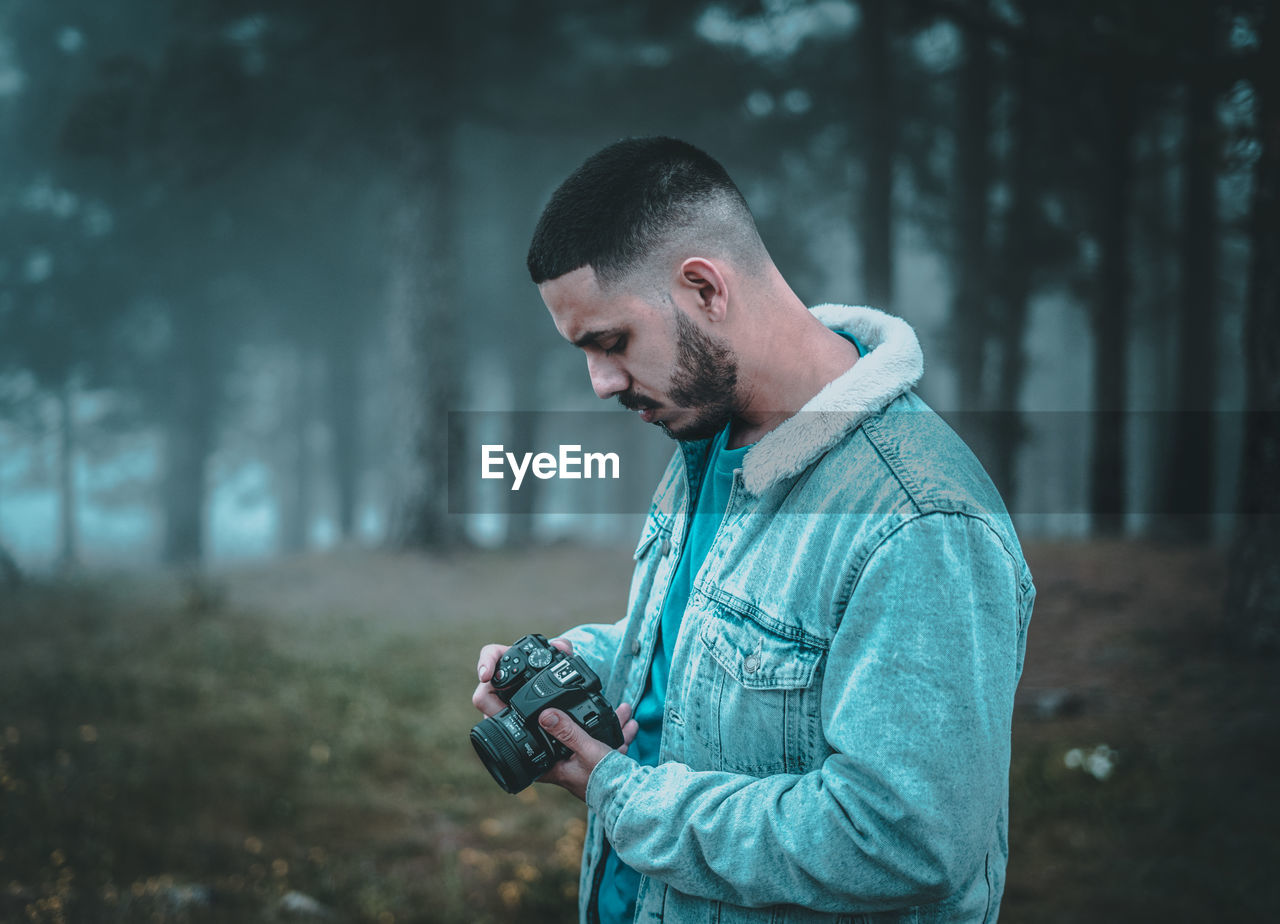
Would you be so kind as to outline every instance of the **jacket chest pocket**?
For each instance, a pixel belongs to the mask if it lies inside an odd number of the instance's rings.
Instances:
[[[697,676],[711,680],[701,691],[690,691],[707,713],[696,725],[704,731],[717,768],[755,775],[805,772],[818,764],[826,752],[821,732],[820,699],[822,649],[779,635],[742,613],[716,602],[701,620],[699,635],[705,667]]]

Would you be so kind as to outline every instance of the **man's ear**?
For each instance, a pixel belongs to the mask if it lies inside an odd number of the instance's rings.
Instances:
[[[680,264],[676,281],[677,289],[686,296],[681,300],[693,307],[711,321],[723,321],[727,313],[728,292],[724,275],[713,261],[700,257],[689,257]]]

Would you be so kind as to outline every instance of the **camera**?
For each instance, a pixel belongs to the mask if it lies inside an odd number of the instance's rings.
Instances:
[[[490,681],[498,697],[508,706],[480,722],[470,731],[470,740],[483,764],[503,790],[515,795],[543,775],[552,765],[569,756],[571,750],[541,728],[537,719],[546,708],[559,708],[591,736],[616,749],[625,742],[616,713],[601,692],[601,679],[579,656],[569,656],[549,643],[545,635],[529,634],[516,641],[501,658]]]

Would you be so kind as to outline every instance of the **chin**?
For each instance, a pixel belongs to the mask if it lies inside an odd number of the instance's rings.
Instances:
[[[696,418],[686,423],[681,424],[677,422],[659,421],[658,424],[670,438],[684,442],[691,442],[713,438],[728,422],[730,418],[717,415]]]

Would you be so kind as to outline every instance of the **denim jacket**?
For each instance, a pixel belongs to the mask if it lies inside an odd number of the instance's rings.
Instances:
[[[1035,591],[1013,527],[998,494],[973,454],[911,390],[923,370],[918,341],[907,323],[872,309],[822,305],[813,312],[830,327],[851,332],[869,353],[750,450],[735,477],[728,508],[690,594],[671,664],[658,767],[646,767],[617,752],[607,755],[590,777],[586,798],[590,811],[579,900],[583,922],[593,919],[603,839],[642,876],[636,921],[676,924],[799,924],[803,922],[995,921],[1006,870],[1011,716]],[[662,605],[687,531],[689,501],[701,479],[707,443],[681,443],[656,492],[638,544],[626,617],[614,624],[580,626],[566,635],[599,671],[611,702],[637,702],[648,677]]]

